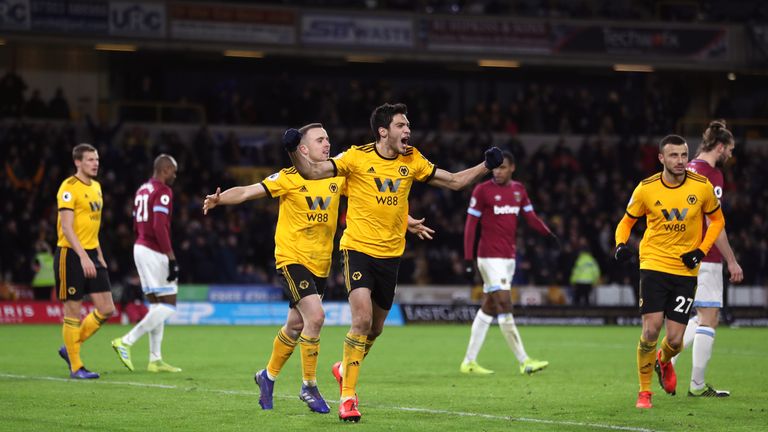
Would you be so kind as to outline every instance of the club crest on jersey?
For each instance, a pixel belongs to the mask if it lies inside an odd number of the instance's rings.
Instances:
[[[329,186],[329,190],[333,193],[337,193],[338,189],[338,185],[335,183],[331,183]]]
[[[306,280],[302,280],[299,284],[299,288],[303,290],[306,290],[308,287],[309,289],[309,282]]]
[[[360,280],[362,277],[362,273],[358,271],[357,271],[352,274],[352,279],[356,281]]]
[[[400,166],[398,170],[399,174],[404,177],[408,175],[409,174],[409,170],[407,166]]]
[[[499,201],[503,198],[499,195],[495,195],[494,198],[495,201]]]
[[[696,203],[697,201],[697,197],[694,195],[692,194],[687,197],[687,202],[692,205]]]

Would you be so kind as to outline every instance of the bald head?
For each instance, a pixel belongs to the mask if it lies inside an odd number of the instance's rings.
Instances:
[[[159,180],[169,185],[171,185],[175,180],[178,167],[176,160],[171,156],[167,154],[160,154],[154,161],[154,177]]]

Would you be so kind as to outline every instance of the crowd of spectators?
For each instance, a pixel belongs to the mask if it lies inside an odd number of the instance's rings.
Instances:
[[[58,87],[50,100],[46,103],[41,96],[39,89],[32,90],[28,98],[24,95],[29,87],[21,76],[12,69],[0,78],[0,118],[11,117],[23,117],[35,119],[43,118],[67,120],[71,118],[69,104],[64,95],[62,87]]]
[[[279,144],[279,128],[255,152],[241,147],[237,135],[213,133],[203,126],[189,138],[172,129],[152,132],[138,125],[76,124],[56,121],[32,122],[13,120],[0,125],[0,155],[5,165],[0,181],[0,192],[5,197],[0,213],[0,273],[5,280],[29,284],[36,243],[56,244],[56,192],[61,181],[73,172],[71,149],[77,142],[90,141],[99,149],[101,160],[99,178],[105,191],[101,241],[114,283],[119,284],[135,276],[132,254],[133,237],[131,212],[134,190],[151,175],[151,161],[159,152],[174,154],[181,166],[175,190],[172,239],[181,268],[181,283],[274,283],[273,237],[277,211],[277,200],[265,200],[217,209],[205,218],[201,211],[202,198],[219,186],[225,188],[238,184],[228,168],[240,165],[266,166],[268,173],[288,164]],[[513,135],[503,133],[503,146],[511,150],[519,160],[515,178],[525,183],[536,210],[564,242],[561,250],[549,250],[542,238],[523,226],[520,235],[516,284],[567,284],[573,262],[584,239],[602,268],[606,283],[631,283],[632,265],[621,269],[612,262],[613,232],[633,188],[639,180],[659,170],[655,140],[635,137],[614,142],[586,134],[577,149],[554,140],[547,145],[529,149]],[[724,204],[729,236],[745,272],[745,284],[768,284],[768,208],[768,178],[759,172],[768,164],[767,150],[739,141],[732,164],[725,168],[727,189]],[[400,283],[430,284],[461,284],[462,280],[462,236],[470,190],[455,193],[417,184],[410,198],[410,214],[427,219],[427,224],[438,231],[434,241],[426,242],[410,237],[400,274]],[[494,142],[491,134],[476,132],[453,133],[416,129],[412,142],[437,165],[453,172],[482,159],[482,151]],[[330,129],[335,152],[367,141],[368,131]],[[338,265],[334,265],[328,297],[343,297]],[[418,124],[420,113],[415,110],[410,118]],[[641,233],[636,229],[635,243]]]
[[[403,70],[396,65],[379,65],[375,71],[363,66],[348,66],[329,76],[308,76],[293,70],[277,71],[267,64],[250,72],[221,70],[202,77],[171,69],[152,77],[144,76],[126,82],[125,99],[140,99],[135,89],[150,85],[157,99],[191,102],[204,106],[210,123],[240,125],[285,125],[303,118],[307,121],[319,119],[331,127],[367,124],[370,109],[385,100],[400,100],[419,113],[418,126],[423,129],[506,132],[511,133],[610,134],[624,135],[662,133],[673,129],[688,109],[692,96],[684,75],[659,76],[654,74],[587,73],[571,74],[548,70],[535,70],[498,72],[486,71],[480,75],[453,73],[437,74],[429,67],[409,67],[410,78],[399,77]],[[327,67],[318,66],[319,74],[331,74]]]

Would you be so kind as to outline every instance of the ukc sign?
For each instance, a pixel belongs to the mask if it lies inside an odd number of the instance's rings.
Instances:
[[[115,1],[110,2],[109,25],[109,35],[147,37],[160,37],[164,38],[166,34],[166,16],[164,3],[140,2],[128,2]]]
[[[27,0],[0,0],[0,29],[7,30],[27,30],[30,28],[29,3]]]

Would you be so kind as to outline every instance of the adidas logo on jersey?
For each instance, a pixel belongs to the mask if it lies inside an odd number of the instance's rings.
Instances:
[[[656,206],[661,206],[663,205],[660,200],[657,200],[655,204],[653,205]]]
[[[515,215],[519,214],[520,207],[518,206],[513,206],[505,205],[503,206],[493,206],[493,210],[495,215],[511,214],[515,214]]]
[[[367,173],[374,173],[376,172],[373,167],[370,167],[367,171]]]
[[[306,186],[302,185],[300,189],[299,188],[299,192],[308,192],[308,188],[307,190]]]

